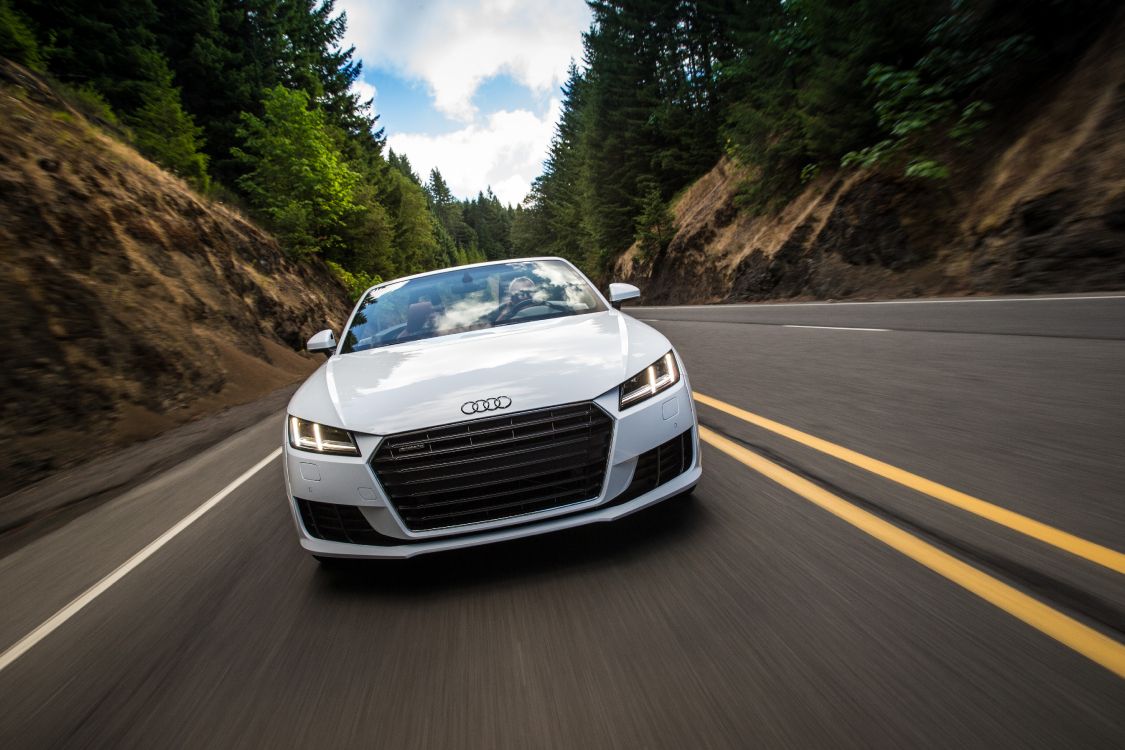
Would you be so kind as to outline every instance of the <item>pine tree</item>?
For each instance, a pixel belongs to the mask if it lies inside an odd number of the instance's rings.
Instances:
[[[43,69],[45,62],[39,43],[26,18],[20,13],[11,7],[8,0],[0,0],[0,55],[37,70]]]
[[[659,188],[651,183],[643,199],[641,212],[637,218],[635,239],[642,259],[648,261],[654,260],[666,250],[676,231],[674,216],[667,204],[662,198]]]
[[[322,111],[309,108],[309,98],[303,91],[291,91],[280,85],[266,91],[262,117],[243,112],[243,125],[238,132],[244,145],[233,149],[233,156],[246,166],[246,174],[238,180],[238,185],[281,235],[291,253],[304,254],[327,251],[335,256],[345,250],[343,232],[345,224],[357,211],[355,197],[358,175],[348,167],[329,132]]]
[[[143,57],[149,69],[146,73],[147,83],[140,87],[140,106],[124,118],[133,131],[138,149],[164,167],[186,179],[198,189],[207,191],[210,179],[207,170],[207,157],[203,152],[202,128],[196,126],[193,119],[182,106],[179,88],[172,85],[172,75],[162,55],[152,51]]]

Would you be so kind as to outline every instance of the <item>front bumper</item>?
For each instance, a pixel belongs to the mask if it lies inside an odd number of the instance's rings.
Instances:
[[[285,440],[285,477],[290,506],[301,546],[315,555],[348,558],[401,558],[532,536],[587,524],[615,520],[691,489],[701,476],[697,422],[686,373],[677,385],[649,401],[619,412],[616,389],[593,401],[615,420],[606,475],[601,492],[596,498],[535,513],[429,531],[409,531],[386,496],[369,462],[382,438],[370,435],[356,435],[361,457],[326,456],[293,449]],[[388,544],[357,544],[323,539],[308,533],[297,507],[297,497],[314,502],[355,506],[377,534],[387,538]],[[622,495],[630,485],[640,455],[690,430],[691,463],[681,474],[647,492],[623,502]]]

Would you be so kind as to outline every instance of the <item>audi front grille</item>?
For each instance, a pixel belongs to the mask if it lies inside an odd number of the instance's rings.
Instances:
[[[372,460],[372,467],[399,516],[410,531],[425,531],[517,516],[565,506],[595,498],[601,493],[614,421],[594,403],[585,402],[474,420],[389,436],[383,440]]]

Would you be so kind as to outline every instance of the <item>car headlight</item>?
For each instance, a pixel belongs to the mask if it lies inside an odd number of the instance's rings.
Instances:
[[[641,402],[667,389],[679,381],[680,376],[673,353],[670,351],[661,358],[634,376],[622,383],[619,389],[619,408],[623,410],[631,406]]]
[[[351,434],[345,430],[323,425],[291,416],[289,416],[289,442],[292,447],[301,450],[327,454],[355,456],[359,456],[360,452]]]

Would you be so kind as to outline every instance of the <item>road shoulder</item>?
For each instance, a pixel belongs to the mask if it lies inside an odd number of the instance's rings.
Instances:
[[[111,456],[99,457],[81,465],[64,470],[30,486],[0,498],[0,558],[5,557],[107,501],[136,487],[243,430],[260,423],[272,414],[283,409],[299,384],[294,384],[274,391],[254,401],[229,408],[167,431],[156,437],[133,445]]]

